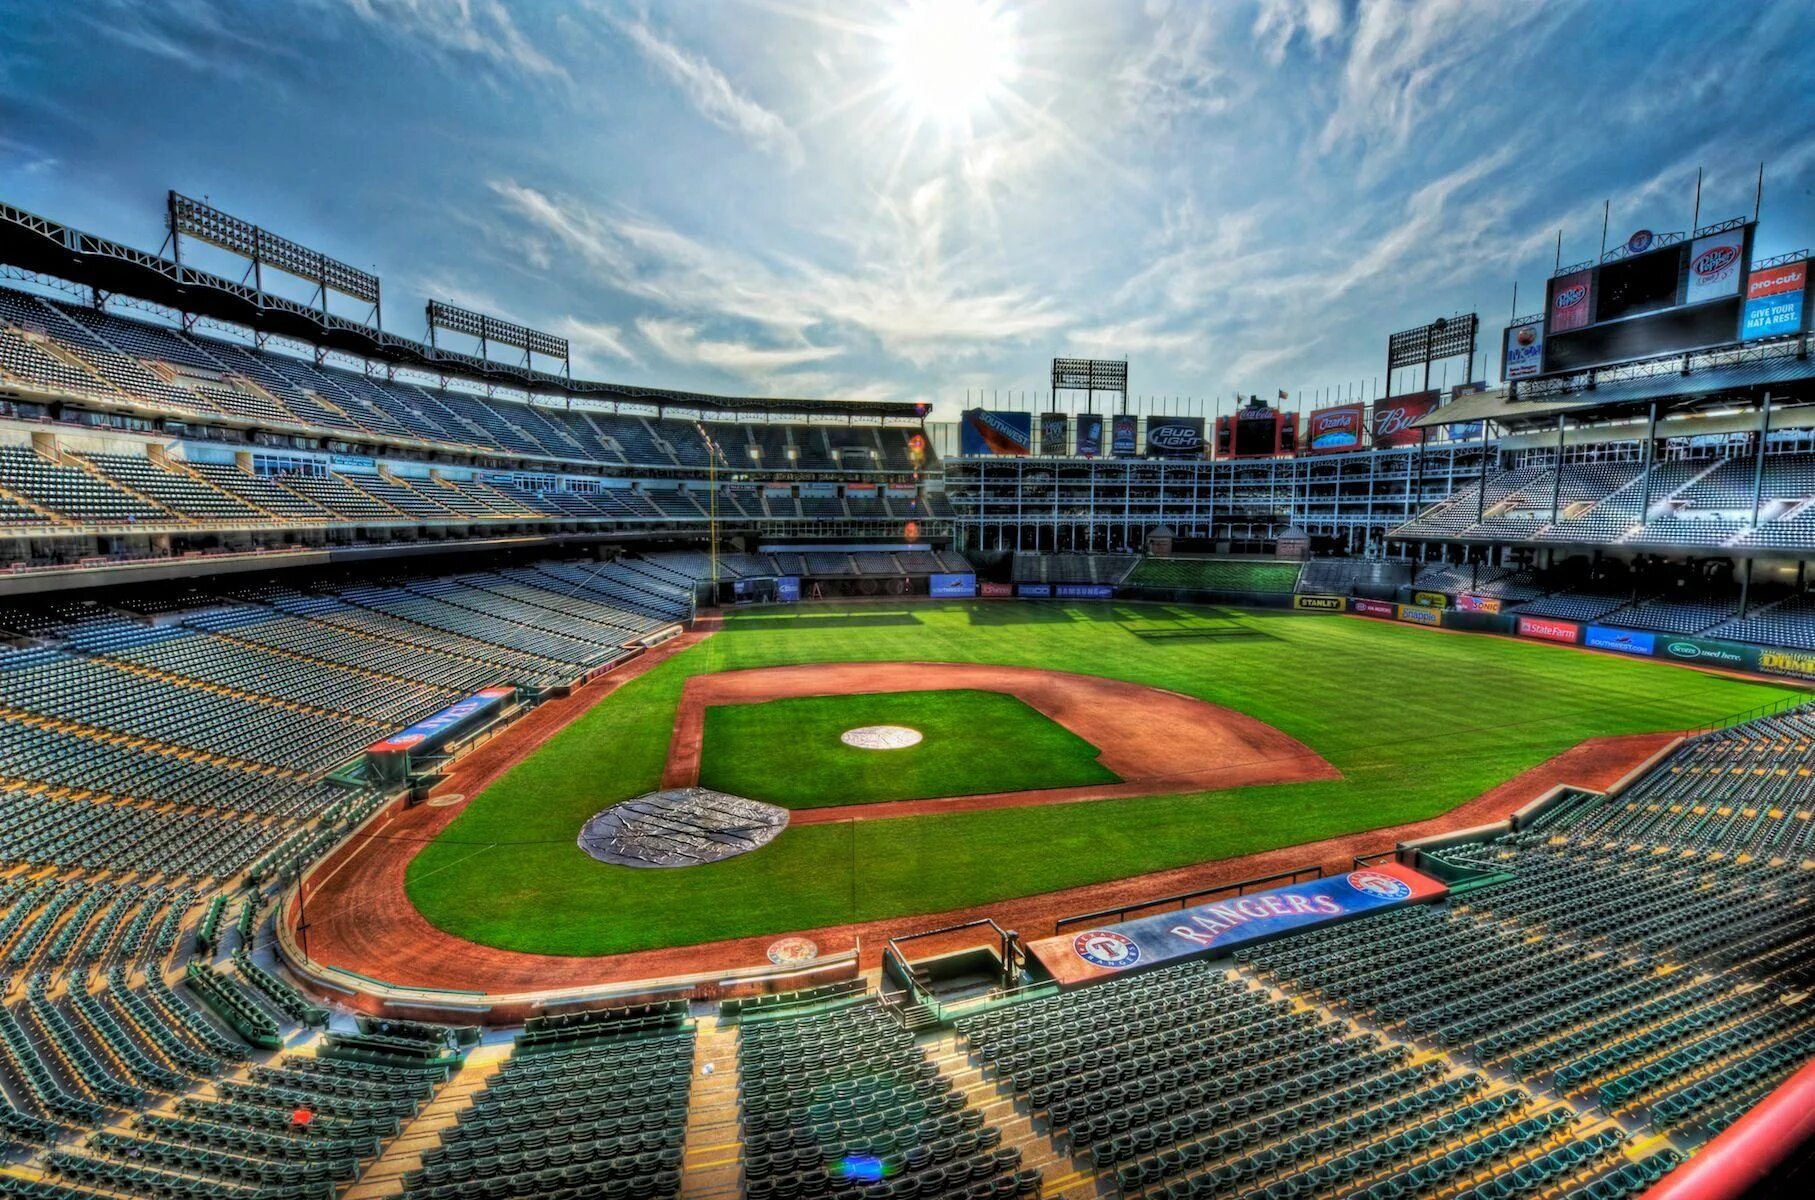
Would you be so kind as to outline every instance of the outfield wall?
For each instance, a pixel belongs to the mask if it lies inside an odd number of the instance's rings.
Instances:
[[[1199,604],[1209,603],[1251,608],[1289,609],[1300,612],[1343,613],[1433,628],[1499,635],[1749,675],[1780,682],[1815,685],[1815,653],[1688,636],[1627,629],[1612,625],[1533,617],[1499,611],[1493,598],[1471,597],[1478,607],[1442,607],[1448,597],[1435,592],[1411,592],[1412,603],[1349,596],[1262,592],[1227,592],[1102,585],[1018,584],[985,584],[978,593],[984,598],[1118,600]]]

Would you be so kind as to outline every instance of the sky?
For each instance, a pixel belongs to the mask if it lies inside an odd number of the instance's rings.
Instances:
[[[971,400],[1039,407],[1055,354],[1128,359],[1131,390],[1154,412],[1246,394],[1368,394],[1381,386],[1387,334],[1458,312],[1481,312],[1489,378],[1497,377],[1499,327],[1534,310],[1559,251],[1565,264],[1597,255],[1608,200],[1610,246],[1637,229],[1688,229],[1700,166],[1703,222],[1752,213],[1760,161],[1766,162],[1758,257],[1815,243],[1815,103],[1799,52],[1815,42],[1815,4],[1656,0],[1257,0],[676,0],[672,3],[473,0],[0,0],[0,201],[150,250],[161,242],[164,192],[173,187],[383,277],[385,327],[420,337],[426,299],[446,300],[570,338],[577,376],[731,394],[929,401],[947,418]]]

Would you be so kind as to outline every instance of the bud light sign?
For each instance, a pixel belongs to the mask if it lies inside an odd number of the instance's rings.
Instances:
[[[1135,968],[1143,969],[1188,959],[1225,955],[1246,945],[1406,904],[1437,900],[1448,891],[1441,882],[1396,862],[1388,862],[1299,884],[1212,901],[1189,908],[1077,932],[1062,933],[1030,943],[1029,950],[1060,984],[1074,985],[1108,978]]]
[[[1204,424],[1202,417],[1149,417],[1147,424],[1147,453],[1149,457],[1180,458],[1202,457],[1205,451]]]
[[[1422,439],[1422,431],[1414,424],[1437,407],[1440,394],[1436,389],[1376,401],[1373,412],[1372,438],[1375,448],[1392,448],[1418,444]]]

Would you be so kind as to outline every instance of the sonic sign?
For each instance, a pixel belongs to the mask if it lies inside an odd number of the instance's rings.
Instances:
[[[1403,865],[1390,862],[1304,883],[1210,902],[1177,912],[1169,912],[1075,933],[1069,932],[1031,942],[1028,949],[1057,981],[1066,986],[1094,982],[1131,970],[1141,970],[1187,959],[1225,955],[1242,946],[1311,928],[1405,905],[1438,899],[1448,891],[1441,882]]]

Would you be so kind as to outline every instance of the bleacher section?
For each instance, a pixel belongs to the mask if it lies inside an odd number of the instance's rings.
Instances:
[[[1814,717],[1806,707],[1693,739],[1613,801],[1582,794],[1548,810],[1528,829],[1437,850],[1428,867],[1458,881],[1448,902],[1411,906],[1236,950],[1234,960],[1196,962],[1113,979],[1082,991],[1032,998],[958,1021],[972,1059],[1077,1161],[1125,1196],[1356,1197],[1623,1197],[1637,1195],[1815,1055],[1815,931]]]
[[[1163,589],[1184,589],[1230,593],[1292,593],[1298,580],[1300,563],[1263,560],[1166,558],[1148,557],[1143,559],[1125,579],[1127,586]]]
[[[568,408],[384,379],[179,329],[8,289],[0,291],[0,377],[33,388],[153,405],[199,418],[226,418],[398,442],[591,466],[608,464],[661,468],[705,465],[706,452],[692,423]],[[906,428],[879,426],[848,431],[862,438],[870,454],[839,457],[837,471],[901,473],[915,469]],[[789,469],[788,449],[821,444],[824,436],[810,426],[742,426],[764,455],[737,466]],[[797,464],[803,469],[832,465],[825,455],[809,449]]]
[[[376,583],[317,583],[308,591],[265,584],[90,602],[0,606],[0,860],[16,871],[0,880],[0,1142],[31,1171],[0,1174],[0,1195],[203,1198],[334,1196],[370,1168],[461,1067],[466,1040],[441,1027],[340,1017],[297,991],[275,959],[266,926],[275,892],[384,800],[353,777],[337,785],[325,775],[375,740],[500,680],[530,687],[569,680],[624,655],[630,640],[690,615],[699,558],[682,553],[583,563],[551,562],[450,576],[400,574]],[[412,1196],[560,1195],[564,1186],[642,1197],[676,1194],[693,1046],[685,1014],[530,1024],[503,1071],[467,1105],[405,1181]]]
[[[1815,454],[1804,452],[1767,452],[1761,469],[1751,457],[1659,459],[1647,473],[1639,462],[1566,462],[1560,484],[1554,467],[1527,464],[1503,471],[1487,482],[1484,502],[1479,486],[1472,486],[1425,511],[1390,533],[1392,538],[1626,545],[1637,547],[1790,548],[1810,546],[1807,535],[1815,526]]]
[[[1013,564],[1013,581],[1017,583],[1049,583],[1117,585],[1123,582],[1139,561],[1136,555],[1117,555],[1017,554]]]

